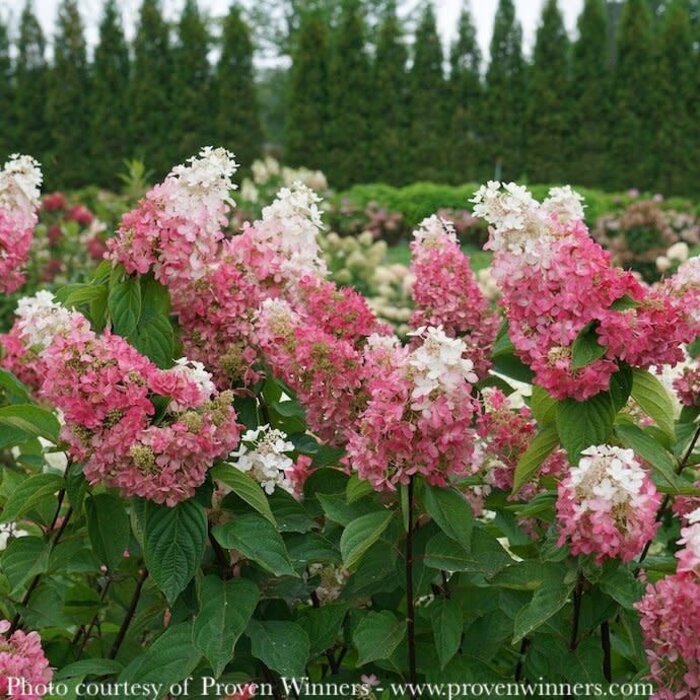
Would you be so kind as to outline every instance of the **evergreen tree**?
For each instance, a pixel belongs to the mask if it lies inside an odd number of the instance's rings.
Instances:
[[[210,144],[213,139],[213,111],[211,107],[212,89],[211,70],[207,55],[210,43],[210,39],[206,25],[200,13],[196,0],[186,0],[178,25],[177,42],[174,52],[174,70],[172,82],[173,103],[175,108],[174,127],[171,137],[172,146],[169,150],[169,157],[172,163],[180,162],[197,153],[202,146]]]
[[[15,132],[13,101],[12,68],[10,57],[10,45],[7,27],[0,20],[0,164],[14,147],[12,136]]]
[[[410,74],[410,98],[409,111],[411,123],[409,143],[410,171],[413,180],[427,180],[440,181],[446,178],[446,149],[449,145],[446,138],[446,130],[448,124],[446,90],[443,68],[443,55],[441,43],[437,31],[435,14],[431,5],[427,5],[423,13],[415,36],[414,59]]]
[[[490,61],[486,77],[486,117],[484,121],[486,141],[485,147],[490,171],[501,179],[516,179],[521,175],[523,166],[525,102],[526,97],[525,68],[522,53],[522,30],[516,19],[513,0],[499,0],[490,48]]]
[[[527,155],[525,165],[527,174],[534,182],[563,183],[567,163],[566,148],[570,132],[569,89],[569,41],[557,0],[547,0],[543,10],[541,23],[538,29],[528,87],[527,104]]]
[[[370,172],[370,179],[394,185],[403,185],[411,178],[406,169],[407,87],[407,75],[406,71],[408,56],[394,2],[390,2],[380,26],[375,56],[372,68],[372,90],[374,98],[372,102],[372,148]]]
[[[58,10],[57,27],[53,47],[54,59],[50,73],[46,106],[48,130],[51,142],[48,157],[44,163],[48,187],[74,188],[88,183],[92,177],[92,170],[89,160],[89,143],[87,137],[89,130],[89,76],[83,25],[76,0],[63,0]]]
[[[471,182],[482,179],[483,165],[483,156],[481,150],[481,126],[483,93],[480,75],[482,58],[476,35],[476,31],[468,5],[464,5],[459,20],[457,38],[451,49],[450,58],[450,106],[451,124],[449,130],[449,141],[447,150],[449,166],[449,178],[456,183]]]
[[[621,16],[617,45],[617,61],[614,83],[613,103],[607,184],[614,189],[626,189],[632,187],[647,189],[653,185],[653,165],[652,142],[654,138],[654,113],[658,106],[656,97],[657,79],[656,72],[656,55],[651,13],[645,0],[627,0]]]
[[[45,54],[46,46],[45,37],[29,2],[25,6],[20,17],[15,74],[14,114],[15,118],[14,143],[16,150],[29,154],[43,162],[49,143],[45,118],[46,98],[48,71]]]
[[[292,166],[302,165],[312,168],[324,168],[326,163],[325,134],[325,125],[327,117],[328,89],[328,55],[329,51],[328,26],[321,11],[309,10],[302,14],[293,52],[293,61],[290,74],[289,103],[285,128],[285,160]]]
[[[143,0],[138,27],[133,49],[134,53],[129,98],[130,118],[129,131],[131,135],[132,156],[142,159],[148,169],[154,171],[155,177],[160,178],[175,164],[171,161],[173,124],[176,120],[171,100],[171,83],[172,59],[168,27],[163,18],[158,0]]]
[[[129,52],[124,36],[116,0],[107,0],[99,30],[99,42],[95,50],[92,75],[90,151],[92,158],[92,171],[95,182],[101,186],[114,187],[117,181],[117,176],[128,154],[128,143],[127,122],[128,116],[127,103],[129,79]]]
[[[606,10],[604,0],[587,0],[578,21],[578,38],[573,47],[571,100],[572,124],[571,137],[567,150],[569,161],[566,179],[578,184],[598,188],[604,179],[607,154],[608,128],[610,113],[610,89],[609,48]]]
[[[253,55],[254,51],[249,28],[243,18],[239,7],[233,4],[224,22],[221,53],[216,72],[215,84],[216,94],[216,142],[234,152],[242,166],[247,167],[261,154],[263,145],[263,136],[259,106],[254,77]]]
[[[327,176],[334,187],[341,188],[363,181],[369,159],[370,117],[368,96],[370,87],[370,65],[365,49],[365,29],[361,6],[359,0],[343,0],[342,10],[332,48],[329,72],[329,110],[326,140],[328,152]]]
[[[695,71],[694,67],[693,38],[687,0],[675,0],[666,11],[661,37],[659,69],[660,73],[658,98],[656,104],[657,126],[654,143],[654,159],[656,167],[656,188],[667,194],[679,194],[697,190],[697,185],[691,174],[695,168],[696,150],[699,144],[695,137],[697,117],[693,113]]]

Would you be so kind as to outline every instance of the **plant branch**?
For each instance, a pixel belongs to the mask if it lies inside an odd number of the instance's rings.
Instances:
[[[579,572],[576,587],[574,591],[573,606],[572,631],[569,647],[570,651],[575,651],[579,642],[578,638],[581,607],[581,601],[583,593],[584,579],[583,574]]]
[[[131,600],[126,614],[110,652],[108,658],[115,659],[127,633],[128,629],[135,614],[140,598],[143,586],[148,575],[148,570],[144,567],[140,573],[134,593]]]
[[[604,656],[603,661],[603,673],[605,678],[608,683],[612,683],[612,660],[611,649],[610,628],[609,623],[606,619],[601,625],[601,642]]]

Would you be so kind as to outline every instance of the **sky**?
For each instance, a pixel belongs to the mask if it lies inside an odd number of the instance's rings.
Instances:
[[[494,15],[499,0],[469,0],[483,53],[487,56]],[[526,51],[529,51],[533,43],[539,20],[540,13],[545,0],[515,0],[518,16],[522,24]],[[444,41],[447,45],[455,35],[458,15],[465,0],[434,0],[433,4],[438,14],[439,27]],[[102,0],[78,0],[85,23],[89,43],[94,46],[101,10]],[[59,0],[33,0],[35,10],[47,33],[51,33]],[[559,5],[564,15],[567,28],[573,37],[575,31],[576,20],[583,4],[583,0],[559,0]],[[121,0],[120,4],[128,35],[132,36],[135,20],[141,0]],[[0,0],[0,16],[13,22],[19,15],[26,0]],[[231,0],[199,0],[200,6],[214,16],[219,16],[226,13]],[[183,0],[163,0],[164,11],[171,17],[176,17],[183,4]]]

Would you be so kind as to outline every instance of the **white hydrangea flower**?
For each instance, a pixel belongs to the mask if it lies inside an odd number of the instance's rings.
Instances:
[[[415,385],[412,394],[412,410],[429,410],[431,393],[438,392],[449,395],[456,389],[462,386],[465,381],[472,384],[477,382],[478,378],[473,369],[473,362],[463,356],[467,349],[462,339],[451,338],[444,333],[442,327],[418,328],[409,335],[421,337],[423,343],[409,354],[407,360],[410,375]]]
[[[34,210],[40,206],[40,189],[43,177],[38,161],[27,155],[12,154],[0,174],[0,208],[11,209],[20,209],[27,215],[33,214]]]
[[[453,223],[436,215],[432,215],[422,221],[419,225],[418,229],[413,232],[414,238],[419,245],[428,248],[437,248],[442,246],[446,242],[453,242],[457,243],[457,237]]]
[[[555,215],[564,223],[583,220],[584,216],[584,198],[568,185],[561,187],[554,187],[550,189],[548,198],[542,203],[542,207],[545,212],[550,215]]]
[[[17,325],[27,345],[40,353],[49,346],[55,337],[70,331],[71,327],[71,318],[76,314],[53,300],[54,296],[50,291],[42,290],[31,296],[21,298],[18,302],[16,313],[18,320]]]
[[[216,391],[216,386],[212,380],[212,376],[205,368],[203,363],[183,357],[176,360],[175,365],[171,371],[185,377],[190,381],[197,385],[201,391],[202,402],[208,401]],[[180,411],[184,408],[174,400],[169,403],[169,411],[174,412]]]
[[[684,241],[678,241],[669,247],[666,253],[666,257],[670,260],[674,260],[679,262],[683,262],[687,260],[689,256],[689,245]]]
[[[584,451],[578,465],[571,468],[571,484],[575,489],[580,507],[588,510],[595,509],[595,503],[601,499],[614,507],[633,507],[641,493],[645,477],[645,471],[636,458],[633,450],[607,445],[591,446]]]
[[[289,493],[293,493],[293,487],[287,473],[294,468],[294,463],[288,453],[294,452],[294,445],[287,439],[287,435],[283,431],[276,429],[271,429],[269,425],[263,425],[254,430],[249,430],[242,436],[240,445],[238,450],[230,454],[230,458],[236,468],[251,475],[262,487],[268,495],[273,493],[276,487],[282,488]]]

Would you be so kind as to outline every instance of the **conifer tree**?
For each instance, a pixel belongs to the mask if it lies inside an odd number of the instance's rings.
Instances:
[[[607,22],[607,14],[604,0],[587,0],[578,21],[578,37],[573,47],[572,59],[571,110],[571,138],[567,153],[569,158],[568,177],[574,184],[599,187],[605,176],[610,108],[610,57]]]
[[[548,0],[544,6],[540,25],[538,29],[528,87],[527,102],[527,156],[525,166],[529,178],[535,182],[560,183],[564,181],[567,162],[566,147],[570,135],[569,84],[569,41],[557,0]]]
[[[390,2],[383,17],[378,36],[375,56],[372,68],[372,152],[370,158],[370,179],[394,185],[404,185],[411,177],[406,169],[407,109],[407,67],[408,55],[402,34],[402,28],[396,13],[395,2]]]
[[[654,113],[658,106],[655,93],[658,85],[656,70],[657,57],[651,15],[646,0],[627,0],[622,12],[617,42],[617,63],[615,72],[609,153],[607,186],[617,189],[638,188],[642,190],[650,188],[653,184],[653,163],[652,142],[654,138]]]
[[[92,172],[89,161],[89,143],[87,137],[89,130],[89,76],[83,25],[76,0],[63,0],[58,11],[56,32],[53,44],[53,64],[50,72],[46,107],[48,128],[50,139],[49,155],[44,164],[48,187],[72,188],[84,185],[91,180]]]
[[[450,115],[449,142],[447,146],[450,180],[459,183],[480,180],[483,169],[482,141],[481,126],[483,93],[480,74],[482,58],[469,6],[465,3],[459,18],[457,38],[450,51]]]
[[[328,25],[322,12],[315,10],[308,10],[302,13],[299,28],[296,33],[290,77],[289,99],[285,129],[285,160],[289,165],[323,169],[326,164],[326,149],[325,128],[328,106],[328,64],[329,48]]]
[[[327,176],[334,187],[343,188],[363,180],[369,159],[369,142],[370,136],[369,119],[370,115],[368,94],[370,89],[370,68],[365,46],[365,29],[361,6],[359,0],[343,0],[342,9],[332,47],[329,71],[329,88],[328,121],[326,137],[328,152]]]
[[[127,103],[130,65],[128,48],[126,43],[116,0],[106,0],[99,30],[99,42],[95,49],[92,74],[90,150],[92,161],[92,172],[96,184],[107,187],[114,187],[118,181],[117,176],[128,154],[128,116]]]
[[[15,123],[13,105],[12,67],[10,57],[10,45],[7,27],[0,20],[0,162],[3,162],[14,146],[12,137],[15,132]]]
[[[46,43],[42,29],[32,9],[31,3],[27,2],[20,17],[15,70],[14,112],[15,118],[14,140],[15,148],[30,155],[43,162],[49,141],[45,116],[48,71],[45,53]]]
[[[263,146],[263,134],[258,100],[255,83],[253,60],[254,49],[249,28],[242,15],[241,10],[237,5],[232,5],[223,25],[221,54],[217,66],[215,80],[216,109],[215,118],[216,143],[226,147],[235,153],[238,161],[244,168],[250,166],[254,159],[260,156]]]
[[[698,170],[696,164],[698,142],[695,137],[697,117],[693,113],[695,69],[695,58],[693,50],[693,37],[687,0],[674,0],[665,13],[660,41],[659,90],[656,106],[657,127],[654,142],[654,160],[656,168],[656,188],[667,194],[685,194],[698,190],[691,173]]]
[[[522,52],[522,30],[516,18],[513,0],[499,0],[490,47],[490,61],[486,76],[486,117],[484,121],[486,139],[485,150],[488,159],[489,173],[504,179],[517,179],[523,172],[525,102],[526,98],[525,67]]]
[[[446,132],[448,123],[446,89],[443,67],[443,52],[437,30],[435,14],[431,5],[427,5],[416,30],[413,63],[410,74],[410,98],[409,109],[410,121],[410,171],[414,180],[428,180],[439,181],[444,180],[446,173]]]
[[[159,0],[143,0],[141,7],[137,32],[133,47],[133,61],[130,85],[129,108],[130,112],[131,156],[143,159],[148,170],[152,171],[157,179],[161,177],[175,164],[171,161],[172,147],[171,137],[176,116],[173,109],[171,88],[172,58],[168,26],[162,16]]]
[[[210,144],[213,139],[213,122],[211,69],[208,59],[210,39],[206,25],[197,4],[197,0],[186,0],[178,25],[177,34],[177,43],[173,51],[174,67],[172,83],[172,93],[175,112],[171,138],[172,146],[169,150],[169,156],[172,163],[180,162],[197,153],[202,146]]]

